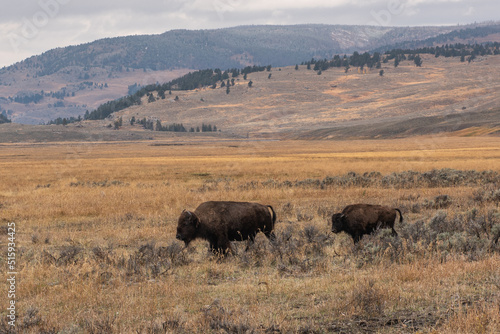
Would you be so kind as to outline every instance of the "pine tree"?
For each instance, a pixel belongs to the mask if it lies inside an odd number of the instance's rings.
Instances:
[[[421,67],[422,65],[422,60],[420,56],[418,55],[416,55],[414,59],[414,62],[417,67]]]
[[[251,80],[248,82],[248,87],[252,87],[253,83]]]

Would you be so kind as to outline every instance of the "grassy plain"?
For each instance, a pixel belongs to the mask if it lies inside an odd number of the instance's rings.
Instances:
[[[14,332],[45,333],[303,333],[342,332],[498,333],[500,326],[500,244],[493,241],[500,232],[499,191],[500,139],[492,137],[420,137],[396,140],[352,141],[227,141],[175,140],[109,143],[0,144],[0,246],[6,250],[8,221],[16,223],[17,271],[17,326]],[[247,253],[244,243],[236,243],[236,254],[221,260],[207,253],[207,242],[197,240],[187,249],[175,239],[176,220],[182,209],[192,209],[205,200],[256,201],[274,206],[278,216],[276,243],[271,243],[261,235]],[[400,237],[393,238],[383,231],[363,239],[357,247],[347,235],[329,233],[329,217],[345,205],[358,202],[391,205],[402,209],[405,223],[395,225]],[[0,332],[9,332],[5,318],[8,298],[0,297]],[[3,268],[0,277],[3,294],[7,294],[6,272]],[[5,250],[1,252],[1,267],[6,268]]]

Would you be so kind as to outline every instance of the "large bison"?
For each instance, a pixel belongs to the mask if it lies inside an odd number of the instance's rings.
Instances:
[[[353,204],[345,207],[341,213],[336,213],[332,215],[332,232],[337,233],[344,231],[352,237],[355,243],[359,242],[364,234],[369,234],[378,228],[391,228],[393,236],[397,236],[397,233],[394,228],[395,221],[397,216],[395,211],[399,212],[401,222],[403,221],[403,217],[399,209],[385,206],[365,204]]]
[[[253,242],[256,235],[260,230],[272,241],[275,237],[273,230],[276,220],[276,215],[273,209],[270,205],[264,205],[257,203],[223,201],[209,201],[199,205],[194,212],[184,210],[179,217],[178,222],[176,238],[184,242],[186,246],[193,240],[199,238],[209,241],[211,251],[215,253],[224,254],[232,251],[230,241],[238,241],[249,240],[249,242]]]

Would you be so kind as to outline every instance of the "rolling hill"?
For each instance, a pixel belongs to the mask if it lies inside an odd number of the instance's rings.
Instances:
[[[305,65],[294,67],[274,68],[270,71],[250,73],[245,80],[239,76],[228,93],[225,87],[206,88],[183,92],[176,91],[165,99],[148,102],[145,96],[142,105],[134,106],[112,115],[127,121],[133,117],[159,120],[163,123],[182,123],[188,128],[204,123],[216,124],[220,130],[240,136],[262,137],[280,135],[291,137],[326,138],[324,129],[330,129],[334,135],[337,128],[348,128],[352,126],[369,127],[397,122],[405,122],[407,128],[413,124],[417,129],[407,135],[429,132],[422,123],[422,117],[456,116],[447,122],[464,123],[463,113],[482,112],[500,107],[500,82],[497,78],[500,74],[500,56],[484,56],[471,63],[460,62],[459,58],[436,58],[432,55],[422,55],[423,67],[416,67],[413,61],[403,61],[395,68],[392,61],[382,65],[384,72],[381,77],[379,69],[369,69],[351,68],[346,74],[344,68],[332,68],[322,72],[307,70]],[[401,125],[372,131],[367,137],[406,135],[400,131]],[[476,119],[476,124],[482,126],[497,125],[491,118],[500,116],[494,112],[488,123],[478,123],[485,118]],[[459,130],[463,127],[447,126],[448,131]],[[361,130],[351,137],[365,137]],[[348,131],[344,130],[342,137],[349,137]],[[321,136],[314,133],[322,128]],[[252,80],[252,86],[247,85]]]
[[[89,140],[134,140],[178,138],[199,138],[205,136],[224,138],[276,139],[280,138],[297,139],[391,138],[446,133],[463,136],[486,135],[498,135],[500,131],[500,80],[500,55],[480,56],[470,62],[460,61],[460,57],[438,57],[426,54],[421,56],[423,64],[418,68],[412,60],[402,60],[397,68],[392,61],[381,64],[381,69],[352,67],[346,72],[344,68],[333,68],[323,71],[308,70],[306,65],[282,67],[248,74],[246,79],[241,75],[235,78],[233,85],[222,87],[220,81],[215,88],[208,87],[187,91],[173,91],[162,99],[156,91],[144,96],[141,105],[135,105],[112,114],[104,120],[84,121],[62,126],[22,126],[14,124],[0,124],[2,142],[27,140],[32,141]],[[164,127],[181,123],[188,132],[151,131],[139,124],[140,119],[146,121],[155,129],[159,123]],[[215,125],[219,131],[211,133],[189,133],[190,128],[199,128],[204,124]],[[117,131],[112,128],[119,119],[122,123]],[[136,122],[130,125],[133,118]]]
[[[386,45],[411,41],[428,41],[433,38],[439,38],[436,43],[452,42],[461,36],[457,31],[466,31],[470,39],[479,38],[483,41],[500,41],[497,22],[485,25],[445,27],[399,27],[320,25],[272,26],[248,26],[210,30],[172,30],[159,35],[132,36],[103,39],[90,43],[51,50],[0,70],[0,106],[15,123],[37,124],[59,117],[77,117],[107,101],[126,95],[130,86],[166,82],[193,70],[208,68],[239,68],[250,65],[290,66],[314,58],[318,59],[329,58],[336,54],[359,52],[381,48]]]

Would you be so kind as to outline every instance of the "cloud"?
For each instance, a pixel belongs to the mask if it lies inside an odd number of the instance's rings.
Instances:
[[[468,7],[465,11],[464,9],[463,15],[466,16],[472,16],[475,12],[475,8],[472,6]]]

